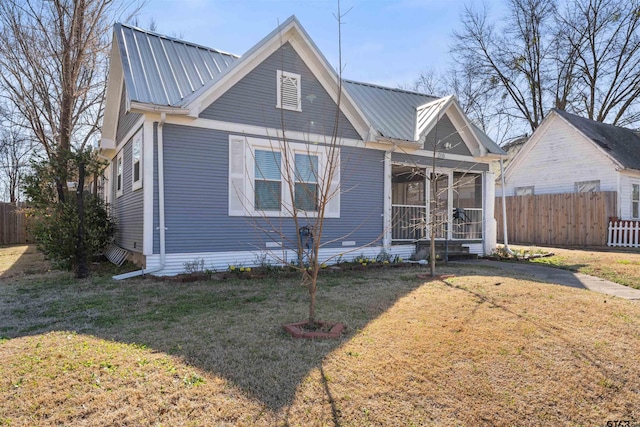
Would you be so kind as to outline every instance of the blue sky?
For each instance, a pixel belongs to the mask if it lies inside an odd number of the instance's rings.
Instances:
[[[380,84],[393,87],[412,82],[427,68],[445,69],[450,60],[449,49],[452,31],[459,27],[459,16],[464,4],[475,0],[341,0],[342,12],[351,9],[343,19],[342,38],[344,78]],[[151,19],[155,20],[158,32],[235,54],[241,55],[291,15],[295,14],[314,41],[334,67],[338,62],[337,22],[333,15],[337,9],[337,0],[149,0],[138,16],[138,24],[147,29]],[[489,9],[495,13],[499,12],[499,0],[494,0]]]

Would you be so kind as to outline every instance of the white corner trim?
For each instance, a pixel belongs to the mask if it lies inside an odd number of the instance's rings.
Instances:
[[[145,121],[143,127],[143,154],[142,158],[143,164],[142,166],[143,180],[148,184],[143,187],[143,255],[149,255],[153,254],[153,185],[154,159],[154,140],[153,121]]]

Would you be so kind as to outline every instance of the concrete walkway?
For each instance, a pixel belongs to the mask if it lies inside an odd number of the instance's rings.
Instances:
[[[505,262],[486,260],[475,260],[473,261],[454,261],[449,264],[464,264],[481,265],[487,267],[499,269],[519,275],[527,276],[537,281],[585,289],[630,300],[636,300],[640,301],[640,290],[629,287],[599,278],[580,273],[574,273],[569,271],[524,261],[520,262]]]

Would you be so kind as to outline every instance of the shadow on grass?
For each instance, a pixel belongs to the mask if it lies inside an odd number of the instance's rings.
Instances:
[[[572,353],[577,355],[596,369],[601,372],[604,378],[608,378],[612,375],[608,368],[599,361],[595,351],[590,351],[583,346],[578,345],[564,336],[561,329],[557,325],[543,320],[539,318],[532,318],[517,312],[508,307],[504,304],[499,302],[495,299],[466,287],[444,281],[440,282],[449,287],[467,293],[475,298],[476,305],[469,315],[463,321],[463,323],[469,323],[474,318],[476,313],[481,306],[486,304],[493,308],[501,310],[518,319],[523,322],[529,323],[538,329],[543,331],[547,334],[555,337],[566,345],[566,347],[571,349]]]
[[[457,266],[461,267],[465,266],[476,269],[479,275],[488,276],[505,276],[517,279],[526,279],[543,283],[561,285],[581,289],[587,289],[585,286],[573,273],[586,266],[581,264],[569,265],[562,267],[539,263],[535,263],[523,261],[516,262],[508,261],[485,261],[472,262],[464,261],[449,263],[453,266]]]
[[[11,338],[54,331],[67,330],[121,342],[142,344],[152,349],[180,357],[188,364],[225,378],[241,388],[248,396],[258,400],[275,412],[292,403],[300,383],[315,369],[321,369],[323,358],[336,349],[394,304],[398,299],[419,287],[424,282],[416,278],[416,268],[328,273],[319,278],[317,310],[319,319],[346,323],[348,331],[338,340],[295,340],[281,330],[281,324],[307,319],[308,291],[299,285],[297,279],[273,277],[259,280],[234,280],[185,283],[148,279],[114,282],[107,274],[84,280],[74,280],[71,274],[53,279],[22,280],[0,289],[0,336]],[[333,407],[333,422],[339,422],[338,410]]]

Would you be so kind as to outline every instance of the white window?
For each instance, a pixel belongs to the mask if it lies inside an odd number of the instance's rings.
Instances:
[[[595,180],[593,181],[588,181],[576,182],[575,185],[575,192],[596,192],[600,191],[600,182],[599,180]]]
[[[255,138],[231,136],[229,158],[229,216],[262,216],[285,217],[292,216],[294,208],[302,215],[312,217],[317,216],[320,197],[323,188],[327,190],[327,202],[325,206],[325,217],[340,218],[340,200],[339,187],[340,177],[339,150],[333,150],[336,159],[333,163],[328,160],[330,149],[321,145],[287,142],[286,147],[276,142]],[[329,174],[329,167],[333,167],[333,174]]]
[[[631,201],[631,215],[633,219],[640,219],[640,184],[632,184]]]
[[[142,160],[143,134],[141,129],[133,138],[132,143],[132,190],[136,190],[142,187]]]
[[[301,75],[278,70],[277,71],[277,103],[276,107],[278,108],[295,111],[301,111]]]
[[[515,195],[518,196],[526,196],[533,195],[534,193],[534,186],[527,186],[525,187],[516,187],[515,190]]]
[[[122,196],[123,192],[123,150],[118,155],[116,159],[116,178],[115,182],[116,188],[116,197]]]
[[[282,154],[278,151],[259,149],[255,149],[254,154],[255,158],[254,165],[254,207],[256,211],[280,211],[282,204],[282,175],[281,171],[282,163]]]
[[[319,156],[302,153],[295,153],[295,174],[294,179],[295,183],[294,194],[295,199],[293,204],[300,210],[312,212],[317,212],[318,208],[318,178]]]

